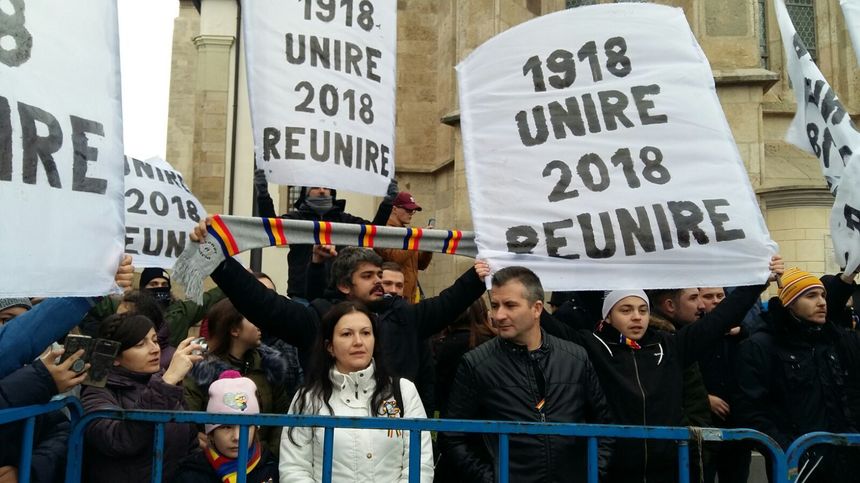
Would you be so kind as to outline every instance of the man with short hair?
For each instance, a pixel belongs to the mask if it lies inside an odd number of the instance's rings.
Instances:
[[[402,297],[404,292],[405,276],[401,266],[395,262],[384,262],[382,265],[382,283],[385,293],[388,294]]]
[[[500,336],[481,345],[464,356],[456,375],[448,404],[448,417],[455,419],[481,419],[537,422],[610,423],[609,410],[595,371],[582,347],[552,336],[541,330],[540,320],[544,307],[544,292],[537,276],[525,267],[510,267],[497,271],[492,278],[491,301],[493,319]],[[588,464],[584,439],[555,436],[520,436],[510,435],[510,480],[518,482],[571,481],[585,481]],[[447,458],[459,474],[461,481],[492,482],[499,476],[495,474],[498,446],[496,437],[451,432],[443,434],[443,458]],[[609,441],[601,440],[599,460],[601,474],[605,472],[611,451]]]
[[[452,286],[442,291],[439,296],[427,299],[416,305],[407,304],[401,297],[386,298],[382,283],[382,258],[371,249],[346,247],[338,252],[331,263],[330,284],[325,297],[316,299],[307,306],[291,300],[263,286],[232,257],[228,258],[213,271],[211,277],[244,316],[266,334],[276,336],[299,350],[300,360],[305,365],[318,333],[320,320],[334,304],[344,300],[358,301],[366,305],[377,314],[377,333],[389,366],[398,369],[398,375],[417,382],[420,366],[419,347],[422,342],[442,329],[447,322],[454,319],[485,292],[483,277],[489,274],[489,267],[485,262],[476,260],[475,265],[458,278]],[[324,258],[331,255],[329,251],[315,250],[308,278],[317,276],[325,269]],[[194,242],[205,238],[207,222],[212,222],[210,217],[196,227],[191,237]]]
[[[420,252],[416,251],[380,248],[376,250],[384,260],[395,262],[400,265],[405,278],[403,296],[408,302],[413,303],[419,299],[418,270],[426,270],[432,260],[432,252]],[[414,198],[409,192],[400,191],[394,200],[392,210],[386,226],[407,227],[411,224],[414,213],[423,209],[416,203]],[[431,224],[425,228],[434,228]]]
[[[704,287],[698,289],[699,294],[699,298],[703,305],[703,312],[708,313],[714,309],[725,297],[725,290],[721,287]]]

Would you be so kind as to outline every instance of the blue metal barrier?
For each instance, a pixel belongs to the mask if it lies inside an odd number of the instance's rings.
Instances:
[[[80,420],[83,414],[83,408],[77,398],[68,397],[52,401],[43,405],[39,405],[11,408],[0,411],[0,425],[8,424],[19,421],[25,421],[21,445],[21,452],[18,469],[18,480],[23,483],[29,483],[30,477],[32,456],[36,418],[41,415],[68,408],[70,416],[70,420],[72,427]]]
[[[800,475],[799,467],[802,458],[805,453],[814,446],[821,445],[844,446],[860,446],[860,434],[847,434],[823,432],[812,432],[804,435],[794,441],[789,447],[786,452],[786,459],[788,467],[787,472],[787,481],[793,483],[797,481]]]
[[[83,435],[88,424],[99,419],[109,419],[154,423],[156,428],[154,439],[153,482],[160,482],[162,473],[163,429],[166,423],[221,424],[241,426],[239,447],[247,447],[248,425],[295,427],[313,427],[324,428],[322,481],[331,481],[333,437],[335,428],[403,430],[410,432],[409,482],[420,482],[420,439],[422,431],[444,431],[470,433],[499,434],[498,482],[508,483],[509,455],[509,436],[513,434],[522,435],[555,435],[587,438],[588,458],[588,483],[598,482],[597,460],[598,452],[598,438],[626,438],[678,441],[679,482],[689,483],[689,441],[726,441],[749,440],[756,442],[770,453],[774,475],[786,475],[785,455],[773,439],[752,430],[728,430],[705,428],[661,427],[483,421],[382,418],[355,418],[320,416],[274,415],[228,415],[197,412],[137,411],[98,411],[87,414],[75,425],[70,436],[66,483],[79,483],[82,469]],[[238,466],[245,467],[247,454],[240,451]],[[238,482],[245,483],[246,475],[239,471]]]

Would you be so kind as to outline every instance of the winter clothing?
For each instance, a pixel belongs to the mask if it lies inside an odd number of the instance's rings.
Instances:
[[[604,321],[608,316],[612,308],[621,300],[629,296],[638,297],[647,304],[649,304],[649,300],[644,291],[640,289],[641,290],[615,290],[606,294],[602,307],[602,317]]]
[[[421,206],[416,203],[414,197],[408,192],[404,191],[400,191],[394,199],[393,202],[393,206],[409,210],[423,211],[422,210]]]
[[[21,307],[29,310],[32,308],[32,304],[28,298],[0,298],[0,311],[16,307]]]
[[[369,221],[345,212],[346,201],[337,199],[337,190],[331,189],[332,203],[332,208],[321,215],[312,209],[307,203],[307,188],[303,187],[294,205],[294,210],[280,217],[288,219],[336,222],[341,223],[383,225],[389,217],[391,210],[391,202],[386,200],[380,203],[377,213],[373,220]],[[308,299],[306,287],[307,283],[305,275],[312,258],[313,245],[307,244],[290,244],[290,249],[288,255],[288,297]],[[259,216],[271,218],[277,217],[271,197],[267,194],[258,193],[257,199]]]
[[[408,302],[413,303],[417,301],[418,279],[418,271],[427,269],[431,263],[433,254],[432,252],[421,252],[413,250],[402,250],[387,248],[377,248],[376,252],[386,261],[396,262],[400,265],[404,278],[403,298]],[[395,219],[389,218],[385,226],[405,227]]]
[[[649,327],[638,343],[641,349],[635,349],[620,342],[620,333],[606,323],[597,332],[577,331],[569,328],[547,315],[542,318],[543,327],[548,331],[578,343],[585,348],[596,371],[615,419],[619,424],[661,426],[684,426],[683,407],[684,370],[693,363],[701,352],[715,343],[726,332],[740,321],[766,286],[751,286],[737,289],[711,312],[695,323],[684,326],[673,334]],[[676,451],[674,443],[666,442],[622,439],[616,442],[615,454],[619,456],[611,460],[608,482],[653,482],[676,481]]]
[[[409,453],[420,448],[410,448],[408,431],[397,432],[385,430],[347,429],[334,429],[334,442],[332,468],[332,481],[372,481],[377,483],[406,482],[409,476]],[[384,417],[426,418],[416,387],[406,379],[399,379],[402,408],[398,408],[394,397],[383,402],[383,408],[369,408],[370,400],[375,388],[374,363],[365,369],[347,374],[341,373],[332,367],[330,377],[334,387],[329,402],[335,416],[367,417],[372,413]],[[281,480],[295,483],[322,482],[323,428],[296,427],[291,431],[285,430],[282,434],[279,470]],[[433,465],[430,433],[426,431],[421,434],[421,483],[430,483],[433,478]],[[318,415],[333,415],[322,402]],[[291,412],[295,409],[295,400]]]
[[[448,321],[455,319],[486,291],[485,285],[473,269],[469,269],[450,287],[442,291],[439,296],[427,299],[415,305],[408,304],[400,297],[384,299],[374,309],[378,315],[377,326],[377,335],[383,348],[387,366],[398,371],[398,375],[414,381],[423,379],[419,373],[419,346],[423,340],[440,331]],[[212,277],[230,298],[236,308],[252,323],[261,329],[265,335],[276,336],[297,348],[303,364],[307,362],[307,353],[313,346],[318,330],[319,320],[337,300],[317,299],[308,308],[264,287],[235,260],[228,258],[212,273]]]
[[[250,379],[242,376],[238,371],[230,370],[221,373],[220,378],[209,385],[209,398],[206,408],[206,413],[223,414],[246,414],[251,415],[260,414],[260,407],[257,396],[257,385]],[[222,425],[220,424],[205,424],[206,435],[210,433]]]
[[[448,405],[448,417],[455,419],[481,419],[536,422],[610,423],[610,413],[596,374],[584,350],[574,344],[543,333],[541,347],[530,352],[525,347],[497,337],[466,354],[457,372]],[[587,465],[585,440],[558,436],[510,436],[510,479],[518,482],[585,481]],[[497,436],[476,437],[462,433],[445,433],[442,442],[444,458],[449,458],[458,471],[461,481],[496,482],[494,471],[498,448]],[[610,443],[602,439],[599,460],[600,473],[605,473],[611,451]]]
[[[176,483],[223,483],[207,459],[203,450],[198,449],[181,461],[176,476],[172,481]],[[264,446],[260,461],[257,465],[247,476],[247,483],[279,483],[277,462],[273,455]]]
[[[225,370],[237,370],[243,376],[254,382],[259,402],[259,411],[263,413],[285,414],[288,410],[295,388],[287,384],[288,366],[282,354],[268,346],[262,345],[249,351],[242,360],[226,355],[222,358],[211,355],[205,360],[195,364],[184,381],[184,399],[187,410],[194,411],[207,410],[207,404],[210,400],[211,386]],[[279,450],[281,427],[264,426],[259,429],[258,437],[271,452]]]
[[[805,292],[813,288],[819,288],[824,289],[823,283],[817,278],[808,272],[802,271],[795,266],[786,270],[781,278],[782,286],[779,290],[778,297],[784,307],[787,307],[796,299]]]
[[[85,433],[85,457],[84,480],[92,483],[124,481],[129,483],[150,482],[151,476],[153,435],[154,429],[152,424],[100,419],[89,424]],[[82,392],[82,403],[86,412],[103,409],[150,410],[184,411],[182,386],[164,383],[161,374],[145,374],[132,372],[116,366],[109,373],[106,388],[86,386]],[[164,481],[171,481],[181,459],[198,446],[196,428],[190,424],[169,423],[165,425],[164,464]]]
[[[434,388],[435,406],[441,417],[447,418],[447,410],[450,393],[458,367],[463,356],[470,350],[469,341],[471,333],[469,328],[461,328],[450,332],[442,339],[435,343],[435,365],[436,383]]]
[[[157,278],[162,278],[166,279],[168,284],[168,288],[172,287],[171,286],[170,276],[164,269],[155,267],[148,267],[143,270],[139,282],[139,288],[144,289],[148,283]]]
[[[27,312],[11,320],[0,327],[0,379],[30,363],[54,342],[62,338],[76,325],[92,306],[95,299],[80,297],[62,297],[46,299]]]

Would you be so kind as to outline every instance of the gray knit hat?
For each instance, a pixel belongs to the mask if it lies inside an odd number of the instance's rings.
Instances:
[[[28,310],[32,308],[32,304],[28,298],[0,298],[0,311],[10,308],[17,307],[22,307]]]

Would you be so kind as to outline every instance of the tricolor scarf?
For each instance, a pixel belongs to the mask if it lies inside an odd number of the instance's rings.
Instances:
[[[620,335],[619,343],[623,345],[625,345],[635,350],[641,349],[641,346],[634,340],[628,338],[622,335]]]
[[[238,459],[227,458],[216,451],[210,446],[205,452],[205,456],[216,473],[223,483],[237,483]],[[248,460],[246,474],[250,474],[260,461],[261,457],[261,445],[258,440],[248,450]]]
[[[173,279],[184,285],[188,298],[202,304],[202,281],[226,258],[251,249],[292,244],[326,244],[375,248],[390,248],[408,250],[437,252],[475,257],[477,252],[473,233],[456,230],[438,230],[338,223],[332,222],[214,215],[207,236],[201,243],[192,245],[184,251],[175,264]]]

